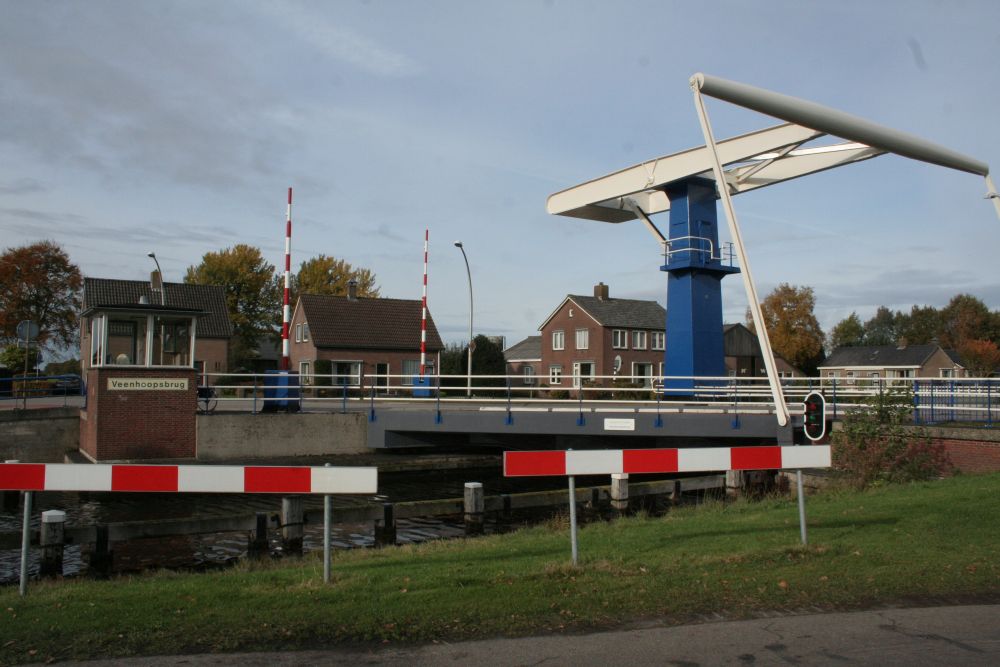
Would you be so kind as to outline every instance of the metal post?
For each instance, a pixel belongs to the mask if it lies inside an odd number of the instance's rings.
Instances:
[[[578,563],[577,521],[576,511],[575,482],[575,476],[568,476],[569,500],[570,522],[571,544],[571,551],[572,563],[575,567]]]
[[[467,370],[467,398],[471,398],[472,376],[472,357],[474,348],[473,327],[473,316],[474,312],[473,303],[473,292],[470,266],[463,245],[461,241],[457,241],[453,244],[460,249],[466,266],[469,290],[470,311],[469,324],[469,340]]]
[[[803,545],[807,545],[807,531],[805,505],[804,490],[802,470],[796,470],[797,480],[797,488],[800,529],[801,541]]]
[[[20,583],[19,592],[21,597],[25,596],[27,591],[28,569],[28,560],[30,541],[30,522],[33,493],[32,491],[26,491],[24,497],[23,525],[22,532],[22,541],[20,571]]]
[[[332,512],[332,496],[327,493],[324,497],[324,521],[323,544],[324,556],[323,554],[324,570],[323,579],[325,584],[330,582],[331,568],[331,534]],[[331,463],[324,463],[325,467],[330,467]]]

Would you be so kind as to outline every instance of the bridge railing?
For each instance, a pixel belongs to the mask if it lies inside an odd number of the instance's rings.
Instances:
[[[303,407],[338,407],[343,410],[361,410],[381,403],[460,404],[472,398],[479,403],[516,404],[515,408],[548,404],[596,407],[611,402],[642,408],[668,409],[682,407],[689,410],[701,407],[735,413],[773,411],[772,395],[766,377],[699,377],[628,375],[598,376],[562,376],[557,384],[545,376],[501,375],[429,374],[422,377],[409,374],[312,374],[300,377],[295,399]],[[830,417],[836,419],[857,408],[870,405],[879,392],[893,391],[902,393],[912,402],[914,423],[978,422],[991,427],[1000,406],[1000,378],[807,378],[781,378],[784,394],[792,414],[801,414],[801,403],[812,390],[824,392]],[[260,411],[270,401],[288,401],[288,394],[268,391],[267,374],[206,373],[200,382],[212,386],[221,408]]]

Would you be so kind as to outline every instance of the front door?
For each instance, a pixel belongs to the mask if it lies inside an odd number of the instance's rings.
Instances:
[[[375,377],[374,382],[377,393],[387,393],[389,368],[389,363],[375,363]]]

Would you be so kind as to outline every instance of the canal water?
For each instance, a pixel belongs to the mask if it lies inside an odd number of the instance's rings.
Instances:
[[[261,494],[159,494],[35,492],[31,520],[36,530],[43,510],[59,509],[67,513],[67,528],[124,522],[240,516],[250,516],[258,512],[273,514],[281,511],[281,496]],[[336,522],[338,509],[391,502],[462,498],[466,481],[482,482],[486,495],[565,489],[567,479],[558,477],[532,478],[504,478],[499,467],[486,468],[411,472],[383,473],[379,476],[380,494],[375,496],[334,496],[331,541],[334,548],[344,549],[373,546],[373,524],[345,524]],[[226,566],[247,555],[248,532],[227,532],[140,539],[112,543],[115,572],[124,573],[160,567],[202,569]],[[396,519],[398,544],[464,536],[464,518],[460,515]],[[91,545],[68,545],[64,552],[64,575],[69,576],[85,575]],[[0,584],[15,584],[19,578],[20,549],[0,549]],[[303,551],[322,550],[322,527],[320,523],[304,525]],[[0,533],[20,533],[23,509],[12,512],[0,511]],[[514,524],[533,522],[566,509],[562,507],[516,514],[509,520]],[[272,555],[281,555],[281,541],[277,528],[268,531]],[[304,496],[305,511],[322,510],[323,496]],[[578,486],[608,484],[608,476],[578,479]],[[31,548],[29,571],[33,577],[38,571],[39,549]],[[486,532],[506,530],[510,526],[487,520]]]

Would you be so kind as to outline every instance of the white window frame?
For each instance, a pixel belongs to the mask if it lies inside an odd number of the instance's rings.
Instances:
[[[549,365],[549,381],[550,385],[562,385],[562,365]]]
[[[642,330],[632,330],[632,339],[631,341],[633,350],[646,350],[648,341],[647,332]]]
[[[583,380],[593,380],[596,376],[596,363],[589,360],[573,361],[573,387],[578,389],[581,387]],[[581,375],[581,367],[584,363],[590,366],[590,373],[587,375]]]
[[[308,323],[301,323],[302,331],[302,342],[307,342],[310,340],[309,335],[309,327]]]
[[[583,328],[575,330],[575,350],[585,350],[589,349],[589,329]]]
[[[665,332],[657,331],[653,331],[651,334],[651,349],[657,351],[665,351]]]
[[[612,329],[612,349],[619,349],[628,350],[628,331],[624,329]]]
[[[294,342],[298,343],[302,341],[302,325],[303,324],[299,323],[295,325]]]
[[[939,377],[947,379],[952,379],[956,377],[955,368],[939,368]]]
[[[565,334],[564,330],[556,330],[552,332],[552,336],[551,341],[553,350],[565,350]]]
[[[535,385],[535,373],[533,365],[527,364],[522,367],[523,381],[524,385]]]
[[[303,360],[299,362],[299,372],[300,384],[304,386],[309,386],[313,384],[313,378],[311,370],[312,368],[312,360]]]
[[[653,375],[655,371],[655,364],[652,362],[632,362],[632,374],[633,382],[637,381],[636,378],[643,377],[643,386],[646,388],[651,388],[653,384]],[[644,366],[649,368],[649,375],[640,375],[638,372],[638,366]]]

